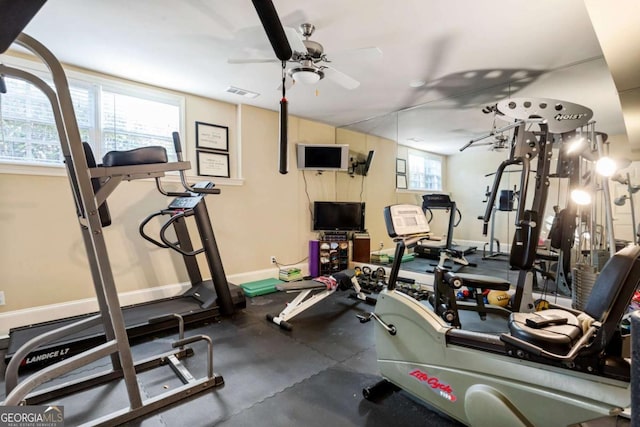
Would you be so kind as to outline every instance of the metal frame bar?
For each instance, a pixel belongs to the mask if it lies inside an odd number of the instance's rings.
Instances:
[[[609,178],[604,176],[602,178],[602,186],[604,198],[605,219],[606,223],[607,234],[610,257],[614,256],[616,252],[615,236],[613,224],[613,218],[611,198],[609,184]],[[599,158],[603,158],[605,154],[603,146],[605,142],[603,139],[601,134],[595,132],[595,125],[591,125],[590,137],[592,142],[596,144],[596,146]]]
[[[57,329],[42,334],[33,338],[20,347],[18,351],[13,356],[6,369],[5,380],[5,386],[6,394],[9,395],[18,383],[18,371],[22,360],[34,349],[40,346],[56,340],[63,337],[80,331],[100,323],[101,317],[97,315],[73,323]]]
[[[40,404],[98,386],[122,378],[122,371],[109,370],[68,382],[30,393],[23,401],[29,405],[36,405]],[[169,357],[180,359],[192,356],[193,350],[189,348],[176,351],[175,350],[140,360],[135,365],[136,374],[143,372],[169,364]]]
[[[336,289],[326,289],[312,295],[307,300],[307,298],[315,289],[307,289],[302,291],[290,302],[287,305],[280,313],[277,317],[274,317],[273,322],[279,325],[281,321],[287,321],[291,319],[334,293],[335,293]]]

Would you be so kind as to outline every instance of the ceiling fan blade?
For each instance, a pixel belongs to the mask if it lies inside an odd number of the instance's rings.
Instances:
[[[284,27],[284,31],[290,46],[293,51],[296,52],[306,54],[308,51],[302,40],[300,33],[291,27]]]
[[[365,61],[378,59],[383,57],[383,52],[379,48],[375,47],[368,47],[364,48],[351,49],[337,52],[333,52],[329,55],[332,61],[346,59],[357,61]]]
[[[285,86],[284,86],[287,91],[291,89],[295,84],[295,81],[291,78],[287,76],[287,77],[285,80]],[[278,91],[282,91],[282,89],[283,87],[281,83],[278,87]]]
[[[242,64],[263,63],[277,63],[281,62],[277,59],[273,58],[228,58],[226,63],[233,64]]]
[[[293,54],[292,48],[289,43],[276,10],[271,0],[251,0],[254,6],[277,58],[283,61],[289,60]]]
[[[351,77],[346,74],[335,69],[330,67],[327,67],[323,70],[326,77],[331,80],[347,89],[353,90],[360,86],[360,82]]]

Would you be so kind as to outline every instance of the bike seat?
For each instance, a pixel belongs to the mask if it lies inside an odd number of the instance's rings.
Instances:
[[[565,354],[572,348],[575,343],[582,335],[583,328],[577,317],[573,314],[567,311],[559,309],[550,309],[532,313],[511,313],[509,321],[509,327],[511,335],[522,340],[551,352],[561,354]]]

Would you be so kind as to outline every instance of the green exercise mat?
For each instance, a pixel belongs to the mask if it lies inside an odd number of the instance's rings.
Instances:
[[[251,297],[263,295],[271,293],[277,292],[276,285],[281,284],[286,282],[274,278],[270,278],[257,281],[249,282],[240,285],[244,292],[246,296]]]
[[[401,260],[401,263],[410,261],[414,260],[416,255],[413,253],[404,255],[403,256]],[[390,262],[393,262],[394,258],[393,254],[388,256]]]

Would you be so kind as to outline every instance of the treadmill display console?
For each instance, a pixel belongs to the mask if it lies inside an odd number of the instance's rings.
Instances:
[[[169,209],[186,209],[184,210],[194,209],[197,204],[202,200],[202,196],[190,197],[179,197],[173,200],[169,206]]]
[[[387,230],[390,237],[399,237],[420,234],[427,234],[430,230],[426,217],[420,206],[405,204],[387,206],[384,211]]]

